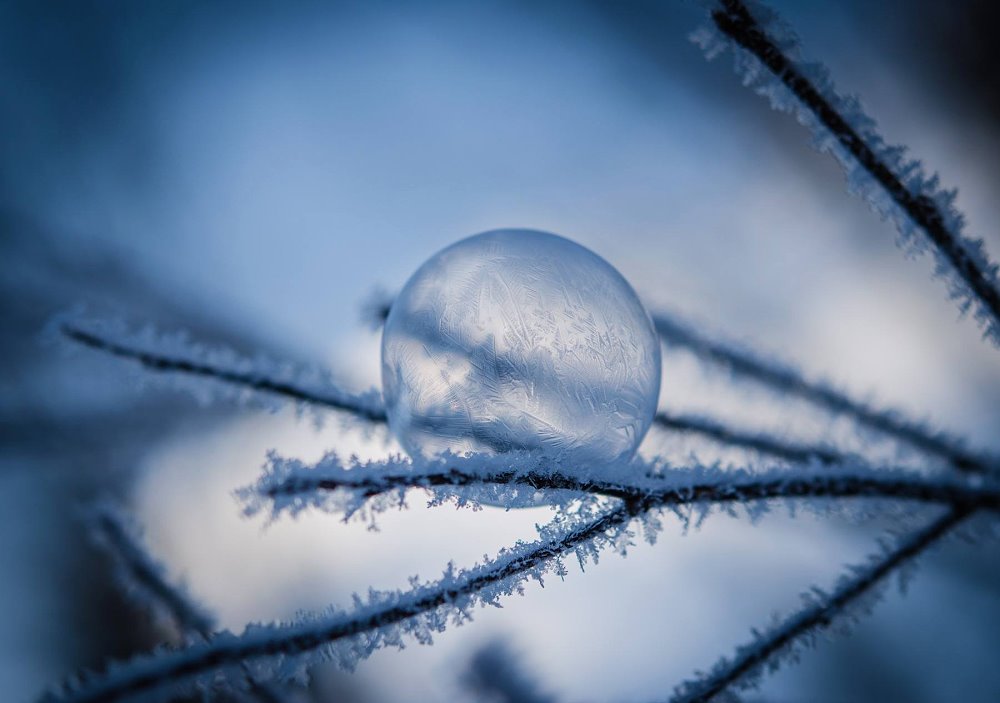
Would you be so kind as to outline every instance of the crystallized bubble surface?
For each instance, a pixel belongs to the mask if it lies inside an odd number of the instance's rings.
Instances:
[[[516,449],[539,450],[555,460],[592,464],[626,459],[635,452],[655,414],[660,384],[660,347],[649,317],[630,285],[610,264],[586,248],[556,235],[532,230],[496,230],[468,237],[440,251],[418,269],[393,303],[383,331],[382,348],[383,391],[390,427],[410,455],[430,458],[445,452],[502,452]]]

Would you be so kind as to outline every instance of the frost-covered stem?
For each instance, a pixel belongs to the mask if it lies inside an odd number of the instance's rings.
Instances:
[[[967,451],[957,439],[929,429],[921,424],[908,419],[897,411],[876,409],[824,383],[809,381],[799,371],[788,365],[766,359],[761,355],[736,344],[708,337],[697,332],[690,326],[662,313],[653,316],[654,325],[661,339],[668,344],[687,348],[700,357],[729,369],[733,374],[744,376],[783,393],[801,398],[834,413],[846,415],[865,426],[902,441],[928,454],[944,459],[956,469],[965,472],[997,475],[998,470],[992,461]]]
[[[347,411],[365,419],[376,422],[384,422],[386,418],[383,411],[358,403],[352,403],[348,399],[321,394],[288,382],[276,380],[262,373],[244,373],[205,362],[159,354],[132,346],[65,323],[60,329],[67,338],[85,346],[117,357],[136,361],[149,370],[156,372],[175,372],[217,380],[252,390],[276,395],[300,402],[329,409]]]
[[[951,231],[947,218],[933,198],[924,193],[916,192],[904,185],[903,180],[863,137],[851,123],[782,50],[760,25],[742,0],[718,0],[724,9],[712,11],[712,19],[720,31],[761,61],[795,96],[836,139],[839,143],[878,184],[914,223],[922,229],[941,255],[963,280],[989,317],[985,326],[995,334],[1000,326],[1000,292],[977,260],[969,254],[958,233]]]
[[[98,540],[114,558],[121,568],[123,580],[136,586],[167,615],[182,633],[209,637],[213,628],[213,620],[196,605],[182,592],[165,580],[163,567],[152,559],[118,513],[107,506],[98,510],[94,518],[94,529]]]
[[[207,640],[215,629],[213,619],[192,602],[185,593],[166,580],[164,567],[152,558],[141,543],[139,537],[126,522],[118,511],[108,506],[103,506],[95,512],[94,521],[95,535],[120,566],[123,578],[140,589],[146,597],[153,601],[156,608],[167,615],[178,630],[189,638],[199,637]],[[256,681],[244,666],[249,688],[255,699],[264,703],[285,703],[285,698],[270,686]],[[249,700],[245,697],[226,697],[225,700]]]
[[[305,404],[318,409],[347,411],[371,422],[383,423],[387,420],[384,411],[369,404],[353,402],[346,396],[335,397],[295,383],[277,379],[260,370],[247,373],[217,364],[150,351],[104,335],[69,324],[63,324],[59,329],[68,339],[92,349],[120,358],[136,361],[153,372],[179,373],[221,381],[231,385]],[[729,427],[711,418],[687,416],[673,416],[661,412],[656,418],[657,424],[667,430],[698,433],[707,436],[720,443],[750,449],[793,462],[804,462],[815,459],[823,463],[837,463],[846,460],[844,455],[829,447],[797,445],[774,438]],[[487,438],[478,438],[485,443]]]
[[[729,427],[711,418],[689,415],[672,415],[661,411],[654,417],[654,421],[658,426],[675,431],[700,434],[722,444],[751,450],[795,463],[807,463],[811,461],[817,461],[823,464],[836,464],[848,461],[850,457],[829,446],[796,444],[762,433],[747,432]]]
[[[417,597],[403,600],[379,609],[362,611],[361,616],[338,618],[333,621],[274,627],[262,636],[215,639],[160,653],[131,665],[126,664],[101,676],[90,677],[65,696],[53,696],[45,699],[65,703],[109,703],[122,700],[227,667],[263,658],[298,654],[314,650],[334,642],[394,625],[464,599],[489,587],[525,573],[545,563],[560,557],[615,527],[626,523],[650,507],[639,503],[626,503],[608,511],[553,540],[543,540],[513,558],[477,570],[461,578],[435,584],[434,588],[421,589]]]
[[[953,508],[925,528],[912,534],[899,543],[897,547],[873,564],[857,571],[855,576],[842,582],[834,592],[820,602],[794,614],[778,626],[755,641],[743,647],[732,661],[724,660],[706,678],[681,684],[670,703],[705,703],[745,677],[754,673],[771,658],[785,650],[804,635],[830,626],[847,607],[870,591],[896,570],[925,551],[973,513],[969,507]]]
[[[965,484],[935,481],[917,476],[903,478],[848,474],[792,476],[770,476],[764,479],[733,480],[725,477],[709,482],[658,489],[645,482],[635,485],[622,482],[589,479],[581,480],[562,473],[505,471],[489,474],[480,474],[451,469],[441,472],[393,474],[367,477],[363,471],[346,471],[336,478],[319,476],[314,478],[298,475],[276,484],[263,487],[261,493],[270,498],[309,494],[316,491],[352,490],[368,498],[403,488],[472,487],[487,484],[528,486],[536,490],[566,490],[615,498],[652,507],[666,507],[700,503],[716,504],[777,499],[822,498],[880,498],[942,504],[1000,511],[1000,489],[969,486]]]

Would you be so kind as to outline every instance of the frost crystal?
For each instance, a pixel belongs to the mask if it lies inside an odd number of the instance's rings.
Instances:
[[[80,310],[71,310],[57,316],[50,322],[47,336],[53,340],[67,340],[74,344],[137,363],[153,374],[145,374],[142,379],[160,378],[181,389],[191,392],[197,399],[206,404],[218,396],[263,406],[275,410],[291,399],[302,410],[342,410],[374,423],[384,421],[380,395],[375,389],[360,393],[347,392],[335,382],[329,372],[322,369],[271,360],[261,355],[245,357],[228,348],[207,346],[192,340],[186,332],[164,333],[149,325],[137,330],[132,329],[122,320],[111,318],[92,318]]]
[[[531,230],[496,230],[469,237],[437,253],[413,275],[394,302],[384,328],[382,344],[383,390],[390,427],[411,456],[435,457],[445,451],[505,453],[514,449],[539,451],[551,459],[586,464],[624,460],[634,453],[654,417],[660,384],[660,350],[652,322],[632,288],[611,265],[587,249],[559,236]]]
[[[735,68],[746,86],[769,100],[773,109],[791,113],[814,134],[814,145],[820,152],[832,154],[844,169],[850,191],[863,197],[876,212],[896,225],[899,243],[910,255],[931,251],[935,259],[935,274],[947,282],[950,296],[956,300],[962,315],[971,309],[983,328],[985,338],[1000,346],[1000,269],[987,255],[983,241],[964,235],[964,218],[954,205],[957,191],[942,189],[937,174],[930,175],[919,161],[907,157],[905,148],[886,143],[856,97],[837,94],[827,70],[822,64],[803,61],[797,37],[772,10],[755,1],[721,0],[711,14],[716,28],[703,28],[691,36],[711,60],[732,44],[735,48]]]

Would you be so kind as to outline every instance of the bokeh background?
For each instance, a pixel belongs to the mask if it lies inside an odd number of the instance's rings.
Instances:
[[[78,510],[99,495],[116,495],[136,513],[156,554],[228,628],[346,602],[355,590],[404,586],[409,575],[435,576],[450,558],[463,565],[533,532],[546,511],[428,509],[414,496],[407,511],[386,515],[377,534],[315,513],[268,527],[240,518],[231,490],[254,479],[268,449],[310,460],[328,449],[377,456],[396,450],[391,440],[329,419],[320,428],[290,411],[270,413],[218,404],[206,407],[160,386],[136,391],[138,376],[116,361],[41,345],[38,336],[50,316],[77,303],[243,350],[327,365],[354,388],[378,385],[378,335],[360,322],[360,307],[376,285],[395,290],[431,253],[468,234],[508,225],[547,229],[587,245],[621,270],[651,308],[676,311],[708,330],[750,342],[864,396],[967,436],[974,446],[1000,451],[1000,357],[946,298],[926,259],[907,261],[893,243],[896,233],[847,192],[838,166],[809,148],[809,134],[740,86],[725,57],[709,64],[687,36],[706,19],[698,4],[649,0],[622,2],[6,2],[0,3],[0,321],[0,688],[6,701],[29,701],[69,672],[147,647],[164,636],[115,589],[106,560],[82,535]],[[433,646],[379,652],[352,674],[325,673],[324,701],[469,700],[460,682],[472,652],[498,637],[507,642],[545,689],[562,702],[663,700],[675,684],[741,643],[774,612],[788,612],[809,585],[830,586],[845,564],[864,560],[883,526],[778,512],[757,523],[717,516],[689,533],[669,519],[660,540],[538,588],[439,636]],[[954,187],[971,229],[1000,258],[998,187],[1000,94],[992,3],[982,1],[782,2],[772,3],[798,31],[809,55],[828,64],[840,89],[859,93],[891,142],[904,143]],[[996,543],[951,543],[924,561],[904,598],[894,590],[850,636],[822,643],[747,697],[770,701],[994,701],[1000,699],[1000,570]],[[867,450],[852,427],[705,369],[684,353],[666,350],[661,405],[804,439],[825,437]],[[675,459],[760,461],[653,429],[642,451]]]

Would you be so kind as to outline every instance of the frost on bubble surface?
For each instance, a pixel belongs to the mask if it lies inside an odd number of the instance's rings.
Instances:
[[[591,251],[564,238],[540,231],[507,229],[481,233],[455,243],[433,256],[411,277],[391,307],[382,338],[382,382],[389,425],[406,450],[414,457],[430,458],[443,453],[538,451],[555,460],[587,464],[627,459],[635,452],[654,416],[660,387],[660,350],[651,320],[631,286],[611,265]]]

